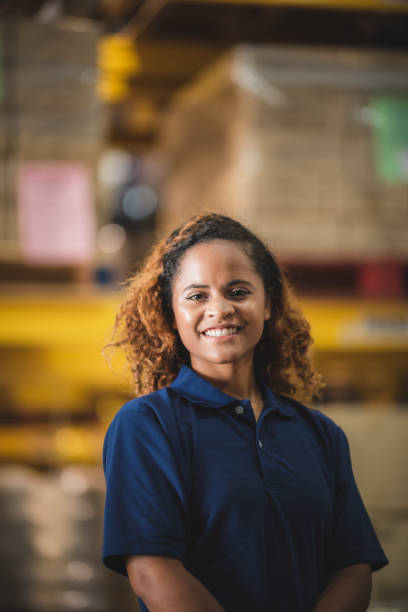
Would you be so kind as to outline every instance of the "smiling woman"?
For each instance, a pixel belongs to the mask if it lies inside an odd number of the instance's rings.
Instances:
[[[203,279],[207,273],[215,279],[220,273],[220,263],[225,262],[226,267],[223,292],[224,305],[243,304],[241,310],[265,300],[271,316],[258,320],[262,332],[252,348],[257,371],[266,375],[273,389],[305,401],[319,395],[323,385],[321,377],[315,370],[309,348],[312,343],[309,324],[304,318],[286,277],[273,255],[255,235],[237,221],[221,215],[197,215],[156,245],[141,271],[129,280],[127,293],[116,319],[115,341],[108,345],[122,348],[126,354],[133,373],[135,394],[147,393],[170,384],[176,378],[182,364],[191,364],[190,352],[182,338],[187,329],[177,330],[177,312],[189,312],[191,317],[198,307],[196,303],[210,303],[210,309],[217,305],[222,287],[217,279],[217,296],[214,285],[210,288]],[[254,321],[241,337],[252,331]],[[210,312],[211,324],[215,317]],[[225,323],[230,323],[228,314]],[[200,331],[204,331],[201,321]],[[243,276],[244,269],[248,277]]]
[[[126,297],[117,316],[114,346],[125,348],[134,376],[136,397],[118,410],[105,436],[103,459],[107,488],[102,562],[109,568],[128,577],[144,612],[361,612],[367,609],[371,586],[371,573],[387,563],[354,481],[347,439],[343,431],[328,417],[301,404],[319,393],[322,384],[309,351],[313,339],[284,273],[269,250],[253,233],[232,218],[212,214],[195,217],[157,245],[140,272],[130,279]]]

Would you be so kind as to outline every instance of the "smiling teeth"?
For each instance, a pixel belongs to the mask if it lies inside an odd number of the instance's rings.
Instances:
[[[224,336],[237,333],[238,329],[236,328],[223,328],[221,329],[210,329],[205,331],[203,335],[212,336]]]

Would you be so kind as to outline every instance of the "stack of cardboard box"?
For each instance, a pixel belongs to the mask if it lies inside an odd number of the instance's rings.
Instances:
[[[269,47],[238,47],[200,76],[199,80],[176,97],[167,121],[162,142],[169,170],[164,192],[165,204],[161,219],[161,227],[163,231],[199,211],[214,210],[233,215],[248,223],[265,237],[277,251],[285,256],[342,258],[406,257],[408,253],[407,227],[408,217],[408,173],[391,183],[381,168],[381,123],[390,120],[378,112],[378,101],[402,100],[408,91],[408,54],[350,50]]]

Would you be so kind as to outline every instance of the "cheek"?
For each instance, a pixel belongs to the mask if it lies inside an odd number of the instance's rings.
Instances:
[[[247,310],[246,314],[253,324],[259,327],[263,327],[265,320],[265,316],[266,312],[264,302],[260,301],[250,305],[250,306]]]
[[[179,335],[182,336],[189,333],[194,332],[194,323],[195,319],[194,314],[191,310],[182,308],[176,306],[174,310],[174,327],[179,331]]]

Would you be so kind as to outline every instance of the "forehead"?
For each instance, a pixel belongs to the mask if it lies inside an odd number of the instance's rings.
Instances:
[[[255,276],[262,282],[258,274],[252,261],[247,253],[249,246],[222,239],[215,239],[208,242],[198,244],[188,249],[181,259],[178,272],[174,282],[184,280],[188,277],[198,281],[213,276],[220,278],[227,276],[239,274],[236,278],[242,278],[243,275],[250,276],[253,280]]]

